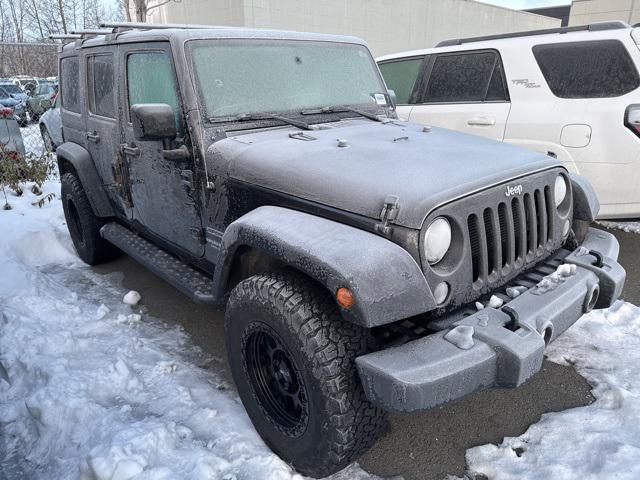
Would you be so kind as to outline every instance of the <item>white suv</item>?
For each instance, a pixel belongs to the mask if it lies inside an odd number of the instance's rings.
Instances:
[[[596,189],[601,203],[600,218],[640,217],[640,77],[637,69],[640,64],[640,30],[622,22],[604,22],[589,25],[446,41],[433,48],[384,56],[377,60],[388,87],[396,92],[399,116],[405,119],[462,131],[524,146],[558,158],[571,170],[587,177]]]

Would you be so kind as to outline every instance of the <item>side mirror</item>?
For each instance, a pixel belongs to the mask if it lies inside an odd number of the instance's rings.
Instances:
[[[174,139],[177,135],[175,119],[173,108],[166,104],[136,104],[131,106],[130,113],[134,136],[136,140],[146,141],[155,140],[167,140]]]
[[[391,102],[391,106],[395,109],[397,104],[397,97],[395,91],[392,89],[388,89],[388,94]]]

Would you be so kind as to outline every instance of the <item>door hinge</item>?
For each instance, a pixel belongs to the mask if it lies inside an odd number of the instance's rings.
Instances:
[[[386,196],[380,216],[381,223],[376,224],[375,227],[376,231],[386,235],[391,235],[393,231],[393,227],[389,225],[397,218],[399,210],[399,197],[394,195],[388,195]]]

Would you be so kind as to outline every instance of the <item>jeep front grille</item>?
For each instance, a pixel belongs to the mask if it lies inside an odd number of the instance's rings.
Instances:
[[[444,205],[432,212],[425,221],[425,225],[440,215],[448,218],[458,242],[452,243],[451,252],[443,261],[436,265],[423,264],[423,269],[430,286],[446,281],[451,289],[447,304],[449,308],[470,302],[509,282],[521,272],[546,258],[560,248],[564,244],[563,227],[571,218],[572,210],[559,213],[553,198],[553,188],[557,175],[564,171],[558,167],[497,185]],[[519,187],[517,192],[509,191],[515,186]]]
[[[479,280],[486,281],[493,275],[497,275],[515,265],[530,261],[544,254],[546,244],[553,238],[552,203],[549,185],[542,189],[536,189],[532,192],[499,203],[497,208],[486,207],[481,215],[469,214],[467,221],[472,260],[472,279],[475,283]]]

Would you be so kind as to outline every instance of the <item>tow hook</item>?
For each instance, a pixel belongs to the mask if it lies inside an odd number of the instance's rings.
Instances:
[[[596,258],[595,262],[591,264],[597,267],[600,268],[604,267],[603,256],[600,252],[593,250],[589,250],[589,252],[588,253]]]

